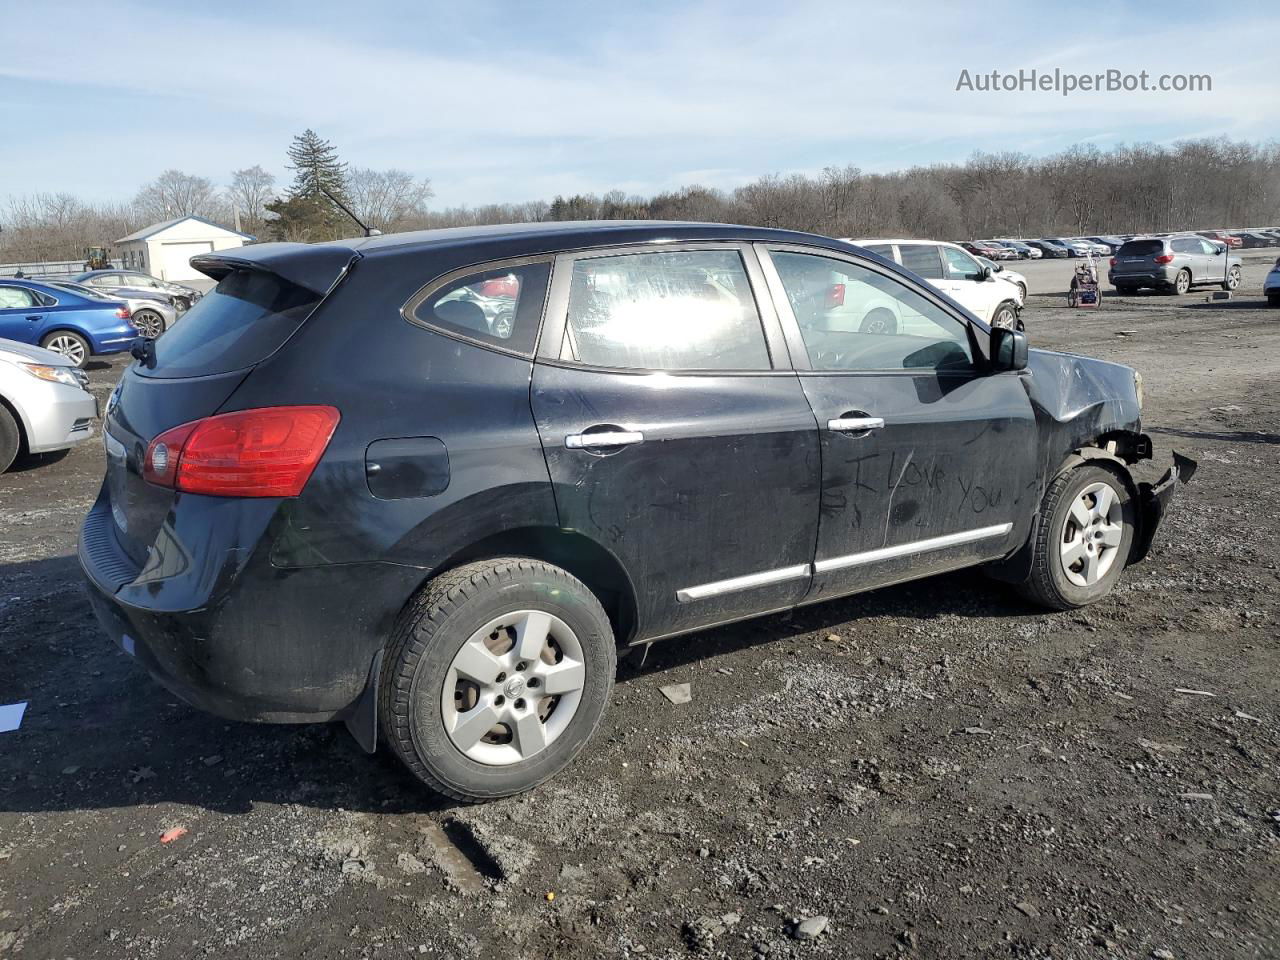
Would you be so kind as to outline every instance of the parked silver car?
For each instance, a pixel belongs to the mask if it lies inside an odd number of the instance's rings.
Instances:
[[[1151,288],[1179,295],[1187,293],[1194,285],[1215,285],[1229,291],[1238,288],[1242,278],[1241,259],[1229,253],[1227,246],[1196,235],[1137,238],[1125,242],[1111,259],[1108,278],[1119,294],[1131,294],[1141,288]]]
[[[96,398],[87,390],[88,377],[63,356],[47,349],[0,338],[0,474],[8,469],[20,453],[44,453],[65,449],[93,435],[94,422],[98,415]]]
[[[123,289],[110,294],[83,284],[61,280],[47,280],[48,286],[64,289],[87,298],[117,302],[123,300],[131,311],[131,321],[141,336],[154,339],[170,328],[178,319],[179,313],[169,296],[159,292],[151,293],[137,290]]]
[[[162,293],[170,298],[174,305],[180,312],[184,312],[203,296],[200,291],[187,285],[161,280],[139,271],[129,270],[106,269],[85,272],[69,279],[75,282],[85,284],[110,293],[122,290],[137,290]]]

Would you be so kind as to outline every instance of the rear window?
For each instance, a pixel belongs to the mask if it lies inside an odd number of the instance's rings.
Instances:
[[[1153,239],[1127,241],[1123,244],[1117,254],[1118,257],[1144,257],[1162,255],[1164,248],[1163,240]]]
[[[197,302],[176,325],[155,341],[156,363],[154,369],[140,368],[137,373],[158,378],[191,377],[223,373],[251,366],[268,356],[284,343],[309,315],[321,298],[318,294],[291,284],[271,274],[255,270],[236,270],[224,277],[214,290]]]

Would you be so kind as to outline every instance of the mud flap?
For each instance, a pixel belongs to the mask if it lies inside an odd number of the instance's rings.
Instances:
[[[1142,523],[1132,546],[1129,563],[1137,563],[1147,556],[1178,485],[1188,483],[1197,469],[1197,462],[1174,451],[1172,466],[1156,484],[1142,482],[1139,487]]]
[[[377,704],[383,651],[379,650],[373,658],[365,687],[361,695],[344,719],[345,726],[362,749],[371,754],[376,752],[378,736],[378,727]]]

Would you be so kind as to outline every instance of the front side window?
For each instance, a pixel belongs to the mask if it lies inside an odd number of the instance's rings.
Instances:
[[[0,309],[18,309],[29,308],[37,305],[35,298],[29,290],[20,287],[0,286]]]
[[[771,256],[795,316],[813,369],[832,371],[937,370],[968,370],[974,366],[967,324],[954,317],[905,283],[852,262],[809,254],[774,252]]]
[[[1220,253],[1218,245],[1213,244],[1208,241],[1203,239],[1198,240],[1202,253],[1207,255],[1216,256]]]
[[[957,248],[949,247],[942,247],[949,278],[955,280],[981,280],[983,275],[983,269],[975,259]]]
[[[567,347],[573,359],[589,364],[617,368],[660,370],[767,370],[772,366],[760,319],[742,258],[736,250],[643,253],[576,260],[573,264],[567,316]]]
[[[421,323],[486,344],[530,356],[535,346],[550,273],[550,263],[540,263],[499,266],[467,275],[436,289],[413,309],[413,318]]]
[[[888,244],[864,244],[862,248],[879,255],[889,260],[894,260],[892,245]]]
[[[921,277],[928,279],[941,279],[943,275],[938,249],[935,245],[923,244],[901,244],[899,248],[902,266]]]

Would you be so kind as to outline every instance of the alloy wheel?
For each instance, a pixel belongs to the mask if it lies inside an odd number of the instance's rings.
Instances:
[[[1234,290],[1241,284],[1241,272],[1239,267],[1232,267],[1228,273],[1226,282],[1228,290]]]
[[[133,321],[141,336],[151,339],[159,337],[163,331],[163,320],[159,315],[152,311],[145,310],[133,315]]]
[[[569,725],[581,701],[586,680],[585,658],[580,640],[562,619],[543,611],[520,610],[497,617],[472,634],[455,655],[446,675],[441,697],[441,711],[445,732],[454,746],[469,759],[489,766],[504,766],[527,760],[545,750]]]
[[[78,366],[83,365],[85,358],[85,352],[82,344],[77,338],[67,335],[57,335],[46,344],[46,348],[63,356],[70,360]]]
[[[1111,486],[1103,482],[1096,482],[1087,486],[1076,496],[1067,513],[1059,543],[1063,570],[1068,580],[1076,586],[1085,587],[1094,585],[1106,575],[1117,560],[1119,547],[1123,539],[1123,508],[1119,497]]]

